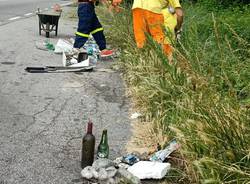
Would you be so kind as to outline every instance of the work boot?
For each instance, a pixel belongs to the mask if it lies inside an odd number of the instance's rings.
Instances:
[[[102,58],[109,57],[114,55],[114,51],[112,50],[105,49],[101,51],[100,54],[101,59]]]

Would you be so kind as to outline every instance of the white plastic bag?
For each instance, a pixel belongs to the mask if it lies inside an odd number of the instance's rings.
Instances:
[[[167,173],[170,169],[171,168],[171,164],[169,163],[165,163],[146,161],[139,161],[132,166],[128,168],[128,171],[139,178],[140,179],[162,179]]]
[[[59,39],[57,42],[57,45],[56,43],[54,53],[59,54],[59,53],[68,52],[72,52],[73,48],[73,45],[69,42],[68,41],[63,39]]]

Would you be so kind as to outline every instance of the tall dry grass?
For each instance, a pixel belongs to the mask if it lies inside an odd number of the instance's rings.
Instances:
[[[231,26],[220,20],[213,14],[207,14],[202,10],[186,14],[184,32],[180,43],[175,46],[174,64],[170,66],[159,45],[149,38],[147,46],[142,49],[137,49],[134,40],[132,26],[131,12],[128,8],[118,14],[109,12],[104,8],[99,8],[98,12],[105,27],[108,42],[121,50],[120,62],[129,90],[138,109],[144,114],[143,121],[151,123],[150,130],[145,131],[145,137],[150,135],[152,142],[142,136],[137,143],[148,145],[159,140],[157,135],[162,135],[162,145],[172,138],[176,138],[182,145],[179,153],[173,156],[173,171],[165,178],[169,183],[249,183],[250,179],[250,122],[249,109],[250,89],[249,42],[240,36]],[[207,17],[197,17],[205,13]]]

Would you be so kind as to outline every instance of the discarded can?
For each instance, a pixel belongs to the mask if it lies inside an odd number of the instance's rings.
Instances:
[[[136,156],[132,154],[128,154],[130,155],[123,156],[122,161],[123,162],[127,164],[132,165],[140,160],[139,159],[137,156]]]

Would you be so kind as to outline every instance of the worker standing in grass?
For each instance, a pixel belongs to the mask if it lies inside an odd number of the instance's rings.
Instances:
[[[164,26],[172,35],[180,30],[183,20],[183,12],[179,2],[179,0],[134,0],[132,9],[133,17],[133,25],[135,38],[138,48],[142,48],[146,42],[146,37],[145,33],[149,33],[153,38],[156,41],[161,44],[164,52],[168,57],[169,61],[172,62],[172,57],[173,49],[170,43],[169,37],[165,35],[164,30]],[[171,6],[173,11],[171,13]]]
[[[102,26],[99,21],[95,12],[95,4],[100,1],[95,0],[78,0],[78,15],[79,19],[77,33],[76,31],[76,36],[74,46],[74,50],[79,53],[79,49],[83,47],[86,42],[91,34],[95,40],[101,52],[100,54],[102,58],[103,57],[111,56],[113,55],[113,51],[106,48],[106,40],[103,31],[104,31]]]
[[[174,34],[180,31],[183,20],[183,12],[179,0],[134,0],[132,9],[133,13],[133,21],[135,40],[138,48],[142,48],[146,42],[146,37],[145,32],[152,36],[154,40],[161,44],[164,52],[168,57],[170,63],[173,59],[172,57],[173,49],[171,45],[171,41],[170,37],[175,38]],[[170,33],[166,36],[164,32],[164,26],[167,33]],[[121,0],[116,1],[121,2]]]

